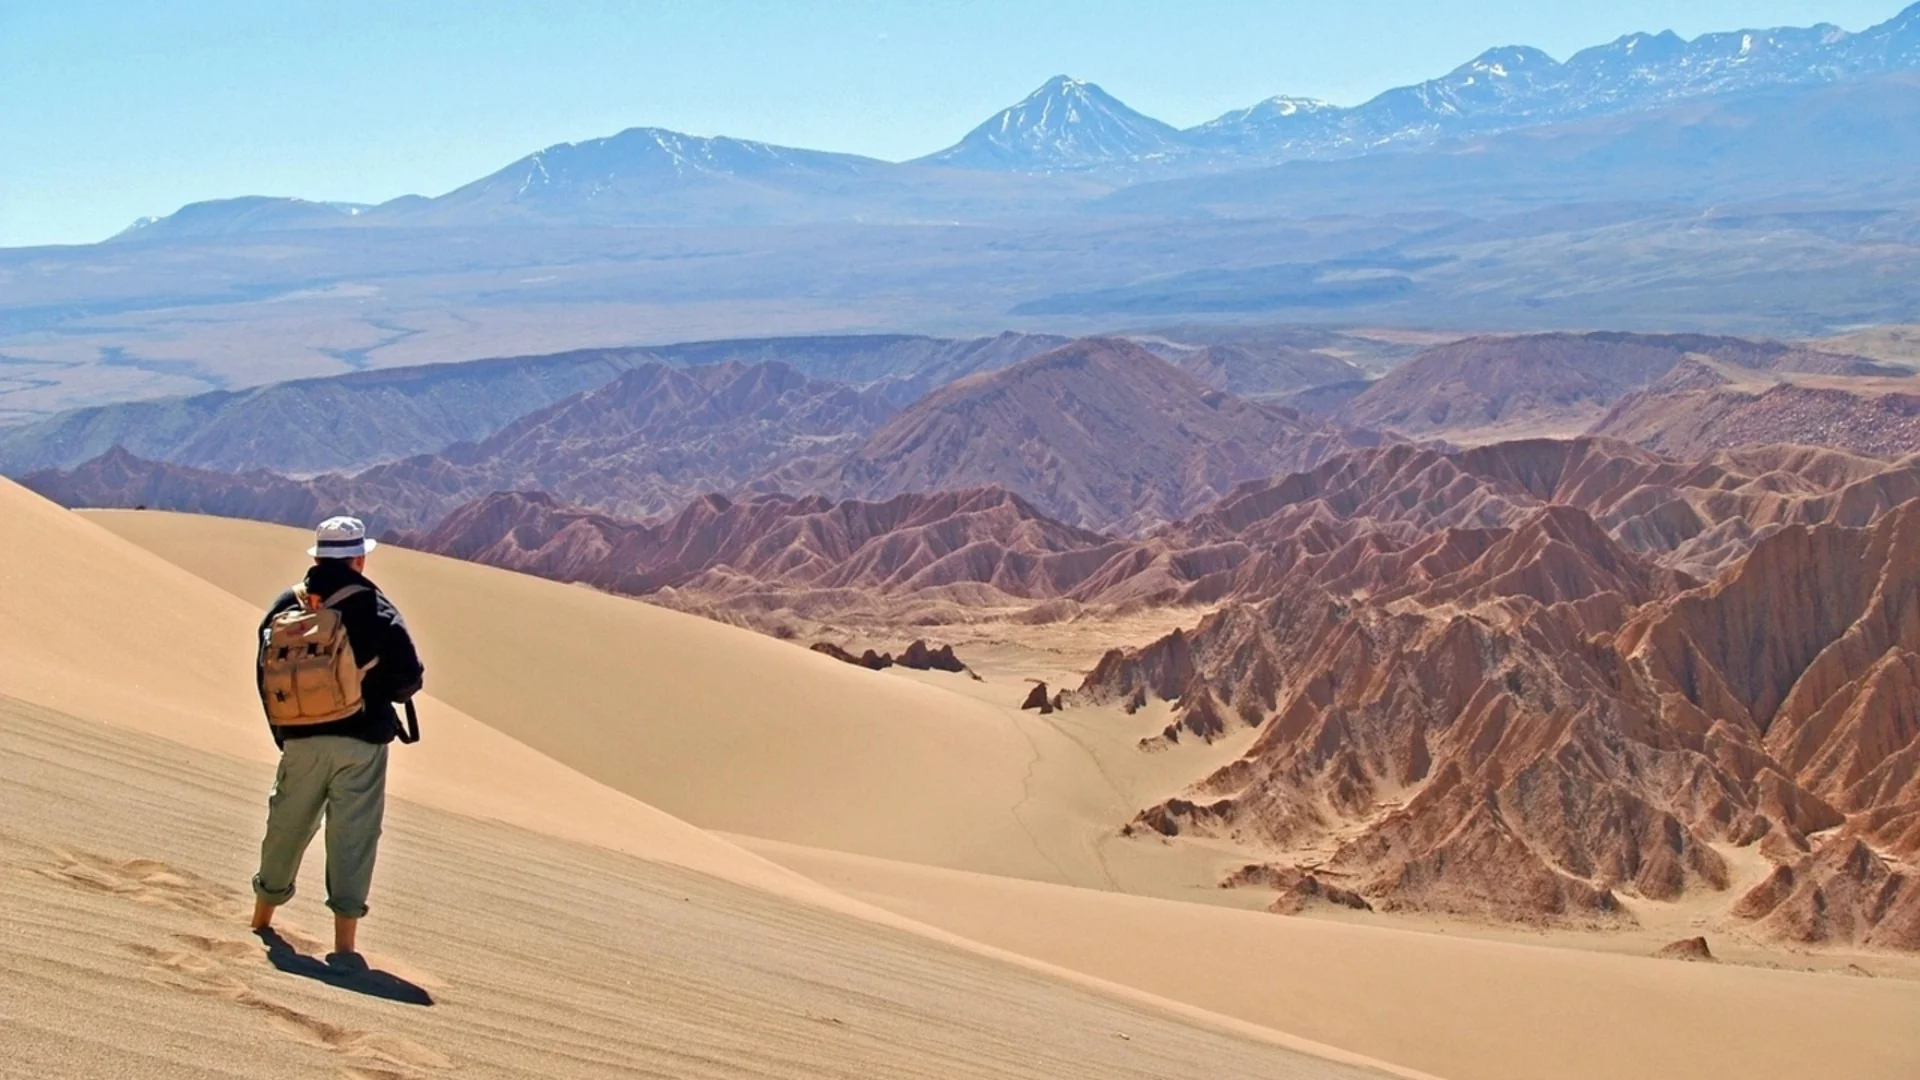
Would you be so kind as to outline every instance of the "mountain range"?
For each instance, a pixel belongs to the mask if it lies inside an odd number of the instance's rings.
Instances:
[[[1534,436],[1606,435],[1681,457],[1787,440],[1891,460],[1920,450],[1920,380],[1909,369],[1810,346],[1736,337],[1605,332],[1477,336],[1426,347],[1375,380],[1343,356],[1361,356],[1362,339],[1305,331],[1181,342],[1177,328],[1129,339],[1010,335],[962,340],[890,336],[697,343],[651,350],[603,350],[301,380],[242,393],[84,409],[0,434],[0,467],[65,504],[185,509],[295,523],[348,506],[389,532],[426,531],[461,506],[497,492],[544,491],[586,512],[657,522],[709,492],[735,498],[780,491],[877,502],[908,494],[994,487],[1014,493],[1050,518],[1081,528],[1135,536],[1189,516],[1248,482],[1307,469],[1346,451],[1412,438],[1441,446]]]
[[[426,530],[463,504],[500,491],[544,491],[583,508],[636,520],[663,518],[705,493],[815,492],[880,501],[907,493],[999,486],[1022,496],[1053,517],[1076,527],[1137,532],[1188,514],[1245,481],[1315,464],[1334,452],[1380,442],[1380,436],[1216,390],[1135,343],[1090,338],[952,382],[900,410],[882,381],[859,386],[808,377],[783,362],[724,362],[678,367],[654,359],[619,371],[606,383],[534,409],[476,442],[459,442],[355,471],[292,478],[250,465],[238,473],[144,460],[119,446],[69,471],[30,471],[26,483],[68,505],[142,505],[289,522],[350,505],[382,531]],[[229,431],[245,422],[227,414],[208,424]]]
[[[813,378],[867,388],[900,407],[967,373],[996,369],[1067,343],[1061,336],[1009,332],[990,337],[958,339],[913,335],[860,335],[708,341],[644,348],[594,349],[539,356],[501,357],[463,363],[412,366],[274,383],[252,389],[110,404],[67,411],[35,423],[0,429],[0,473],[13,475],[77,465],[118,447],[142,458],[194,468],[231,471],[266,469],[294,476],[361,469],[466,443],[480,443],[514,420],[576,394],[606,386],[621,373],[648,364],[682,367],[778,364]],[[1328,364],[1333,358],[1302,350]]]
[[[1670,32],[1632,34],[1558,61],[1540,50],[1516,45],[1491,49],[1440,78],[1392,89],[1351,108],[1293,96],[1274,97],[1183,131],[1135,110],[1090,81],[1059,75],[978,126],[952,146],[906,163],[638,126],[604,138],[549,146],[481,179],[434,198],[407,196],[374,206],[253,197],[195,204],[165,218],[145,219],[122,236],[143,239],[351,225],[439,225],[540,221],[668,225],[846,220],[933,220],[958,214],[992,217],[1061,210],[1090,188],[1020,182],[1020,175],[1085,176],[1108,184],[1255,167],[1302,159],[1335,159],[1432,146],[1448,140],[1570,121],[1656,110],[1676,103],[1774,88],[1811,87],[1899,74],[1920,68],[1920,4],[1856,34],[1831,25],[1711,33],[1689,41]]]
[[[1915,8],[1857,35],[1825,27],[1702,36],[1636,35],[1559,61],[1526,48],[1499,48],[1440,78],[1348,108],[1283,96],[1181,131],[1143,116],[1089,82],[1057,77],[944,150],[903,163],[637,127],[608,137],[549,147],[437,197],[410,196],[370,207],[256,197],[193,205],[106,244],[0,250],[0,424],[36,423],[63,409],[134,399],[238,392],[285,379],[498,356],[721,339],[874,333],[972,338],[1009,329],[1070,338],[1199,321],[1487,331],[1609,328],[1816,338],[1847,327],[1920,321],[1911,279],[1920,262],[1920,99]],[[1234,382],[1233,392],[1270,399],[1305,390],[1320,409],[1347,393]],[[891,400],[904,407],[938,383],[897,383]]]

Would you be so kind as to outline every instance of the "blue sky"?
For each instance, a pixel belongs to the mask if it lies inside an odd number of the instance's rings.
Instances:
[[[89,242],[196,199],[259,193],[373,202],[410,192],[438,194],[544,146],[649,125],[902,159],[940,148],[1057,72],[1089,78],[1138,110],[1183,127],[1282,92],[1353,104],[1387,88],[1439,75],[1494,44],[1532,44],[1558,56],[1638,30],[1703,31],[1830,21],[1855,31],[1896,14],[1903,0],[1316,0],[1053,0],[887,3],[877,0],[464,3],[448,0],[113,2],[90,0],[0,0],[0,245]]]

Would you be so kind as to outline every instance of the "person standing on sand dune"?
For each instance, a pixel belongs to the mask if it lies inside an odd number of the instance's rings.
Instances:
[[[409,743],[419,736],[402,728],[394,705],[406,702],[422,688],[424,672],[401,613],[364,573],[367,555],[376,545],[357,518],[333,517],[317,526],[313,562],[302,581],[279,596],[260,625],[256,671],[263,707],[282,756],[272,789],[259,869],[252,881],[256,902],[251,925],[256,932],[268,930],[277,908],[292,899],[301,860],[325,816],[327,906],[334,912],[334,949],[336,954],[355,955],[358,922],[364,915],[384,813],[388,746],[397,737]]]

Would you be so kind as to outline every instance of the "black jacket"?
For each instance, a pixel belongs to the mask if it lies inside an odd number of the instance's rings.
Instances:
[[[362,683],[365,706],[357,715],[323,724],[271,729],[277,746],[289,739],[328,735],[341,735],[380,745],[394,740],[399,723],[394,704],[406,701],[422,688],[424,671],[401,614],[372,581],[353,570],[346,560],[327,559],[316,562],[305,577],[308,593],[323,599],[350,585],[360,585],[369,590],[346,598],[337,605],[356,660],[364,666],[377,657],[379,662],[366,672]],[[260,624],[257,641],[263,640],[273,616],[298,607],[299,603],[291,587],[278,597]],[[256,663],[256,684],[263,684],[263,673]]]

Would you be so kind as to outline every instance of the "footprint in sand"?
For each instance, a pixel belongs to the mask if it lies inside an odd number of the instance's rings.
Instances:
[[[232,960],[244,960],[256,958],[260,952],[259,945],[246,941],[224,940],[204,936],[184,934],[175,934],[174,939],[185,947],[201,953]]]
[[[152,982],[200,996],[206,996],[238,1001],[251,992],[247,984],[227,971],[223,965],[206,957],[183,951],[162,949],[136,944],[122,945],[127,951],[148,961],[147,978]]]
[[[119,896],[140,902],[223,919],[238,918],[247,911],[238,891],[150,859],[117,861],[103,857],[54,849],[55,866],[38,871],[45,877],[85,890]]]
[[[438,1069],[452,1068],[450,1058],[405,1037],[344,1027],[318,1018],[278,1000],[262,995],[233,973],[215,954],[239,958],[233,947],[246,948],[243,943],[182,936],[203,950],[194,952],[137,945],[123,946],[130,952],[149,962],[148,978],[155,983],[192,994],[220,998],[265,1014],[276,1029],[304,1043],[341,1054],[393,1066]]]
[[[178,948],[164,948],[134,943],[121,946],[146,963],[145,977],[152,983],[193,995],[222,999],[264,1014],[275,1028],[298,1040],[342,1055],[400,1069],[451,1069],[453,1061],[433,1049],[398,1035],[347,1028],[315,1017],[252,989],[233,965],[264,966],[269,962],[258,943],[179,933],[173,939]],[[237,891],[150,859],[119,860],[55,849],[53,866],[35,872],[72,887],[226,920],[237,919],[247,911]],[[410,1080],[412,1073],[351,1066],[342,1071],[354,1080]],[[295,929],[281,930],[280,940],[301,950],[319,954],[324,944]],[[428,986],[418,974],[403,977]],[[380,960],[383,969],[392,961]]]
[[[409,1039],[385,1033],[359,1031],[339,1026],[301,1012],[285,1004],[251,992],[240,1003],[267,1013],[274,1026],[295,1039],[332,1051],[396,1066],[450,1069],[453,1063],[445,1056]]]

